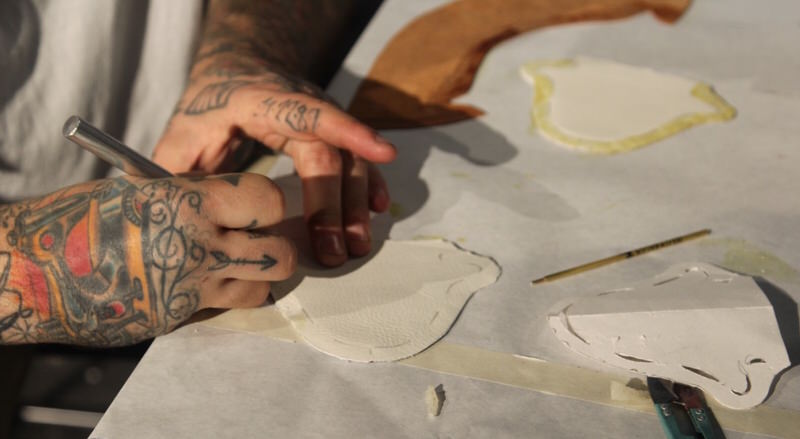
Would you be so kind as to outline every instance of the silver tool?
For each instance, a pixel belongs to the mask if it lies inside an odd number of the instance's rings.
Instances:
[[[130,175],[153,178],[166,178],[174,175],[111,136],[77,116],[73,115],[66,120],[63,129],[64,137],[96,155],[98,157]]]

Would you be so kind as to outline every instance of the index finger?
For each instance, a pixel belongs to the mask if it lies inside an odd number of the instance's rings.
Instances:
[[[302,94],[292,94],[269,92],[256,93],[248,97],[256,108],[250,117],[243,118],[245,123],[238,123],[248,135],[269,144],[273,143],[276,135],[290,139],[311,141],[320,140],[328,144],[347,150],[371,162],[384,163],[394,160],[396,156],[396,148],[370,128],[330,103]]]
[[[338,108],[326,103],[328,109],[320,114],[317,130],[318,137],[327,143],[346,149],[358,156],[372,162],[385,163],[393,161],[396,157],[397,152],[393,145],[373,130]]]

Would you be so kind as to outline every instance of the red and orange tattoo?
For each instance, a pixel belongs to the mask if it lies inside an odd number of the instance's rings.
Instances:
[[[195,225],[181,222],[179,212],[187,209],[199,214],[203,196],[199,192],[185,189],[168,180],[152,180],[139,184],[121,178],[102,182],[85,192],[68,192],[34,201],[0,207],[0,230],[5,229],[9,251],[0,251],[0,343],[59,342],[92,345],[125,345],[166,332],[190,316],[198,308],[199,267],[205,262],[207,250],[196,239]]]

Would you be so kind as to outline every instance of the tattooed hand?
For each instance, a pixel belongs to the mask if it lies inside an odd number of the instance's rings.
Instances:
[[[0,343],[52,342],[99,346],[126,345],[170,331],[200,308],[223,308],[256,306],[264,302],[269,292],[269,281],[285,279],[294,271],[296,257],[292,243],[282,237],[252,233],[249,229],[265,227],[280,221],[283,214],[282,193],[266,178],[251,174],[229,174],[216,177],[196,179],[173,178],[153,180],[134,178],[121,178],[91,182],[71,187],[41,198],[0,207]]]
[[[303,184],[305,215],[317,259],[327,266],[341,265],[349,255],[362,256],[370,250],[369,210],[385,211],[390,203],[386,185],[378,170],[370,162],[390,162],[396,155],[394,147],[370,129],[342,111],[316,87],[300,79],[298,74],[306,70],[305,58],[317,53],[309,40],[325,36],[312,34],[325,27],[326,13],[338,10],[335,2],[289,2],[281,1],[239,2],[211,1],[208,20],[190,77],[190,82],[166,131],[155,150],[154,160],[172,172],[198,170],[214,173],[235,148],[237,136],[245,135],[292,157]],[[316,17],[323,21],[311,23]]]

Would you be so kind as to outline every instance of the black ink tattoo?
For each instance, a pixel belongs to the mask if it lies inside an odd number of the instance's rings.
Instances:
[[[120,178],[101,182],[88,190],[16,204],[3,226],[10,251],[0,254],[0,341],[13,343],[39,341],[73,343],[89,345],[125,345],[166,332],[187,318],[197,309],[199,300],[200,270],[206,259],[206,248],[195,237],[198,227],[179,214],[182,210],[199,216],[203,197],[199,192],[185,189],[168,179],[136,184]]]
[[[205,262],[206,248],[190,237],[196,229],[196,225],[177,223],[179,210],[185,208],[199,214],[202,201],[202,197],[198,191],[186,191],[167,180],[157,180],[143,186],[141,190],[148,198],[143,204],[142,227],[143,235],[144,265],[149,268],[148,285],[150,290],[156,294],[157,303],[163,307],[163,314],[156,314],[160,321],[157,328],[170,328],[188,318],[197,310],[199,299],[199,285],[195,281],[184,282]]]
[[[264,114],[268,116],[273,117],[276,121],[285,123],[294,131],[300,133],[314,133],[316,130],[321,110],[319,107],[310,107],[301,101],[293,98],[280,100],[273,97],[270,97],[261,102],[264,108]]]
[[[184,108],[183,115],[197,115],[226,106],[232,93],[253,81],[279,92],[303,93],[325,100],[331,100],[318,87],[299,78],[309,75],[314,61],[324,59],[332,35],[337,35],[340,28],[346,24],[354,2],[350,0],[333,0],[288,2],[281,0],[263,0],[256,2],[229,0],[222,1],[212,0],[209,5],[208,20],[203,32],[201,44],[195,58],[190,84],[199,82],[208,83]],[[301,131],[303,124],[307,124],[306,118],[300,117],[296,125]]]
[[[233,92],[242,87],[253,84],[253,81],[243,80],[226,80],[226,81],[210,84],[203,88],[184,111],[185,115],[197,115],[205,113],[209,111],[225,107],[228,103],[229,99]]]
[[[24,209],[24,205],[20,203],[14,203],[12,204],[4,205],[0,205],[0,225],[3,228],[9,228],[9,221],[15,217]]]
[[[14,289],[8,287],[11,265],[11,256],[9,252],[0,252],[0,301],[13,305],[11,310],[7,310],[5,314],[0,316],[0,336],[8,330],[15,334],[19,341],[24,342],[29,342],[33,341],[30,331],[30,326],[25,324],[25,319],[29,317],[33,314],[33,310],[25,305],[23,301],[22,293]]]
[[[202,88],[183,111],[184,115],[196,115],[203,114],[209,111],[226,107],[232,94],[241,88],[252,85],[258,85],[277,92],[290,93],[302,92],[320,99],[330,100],[321,90],[300,81],[292,81],[278,74],[271,72],[265,72],[255,79],[249,75],[240,75],[231,73],[231,79],[212,83]]]
[[[241,258],[232,258],[223,252],[216,250],[210,252],[211,256],[215,259],[215,262],[209,265],[208,270],[211,271],[220,270],[232,265],[254,265],[259,266],[262,271],[266,270],[275,265],[277,261],[266,254],[262,255],[262,258],[257,260],[252,260]]]
[[[276,236],[275,234],[270,232],[271,231],[263,230],[250,230],[246,232],[249,239],[261,239]]]

